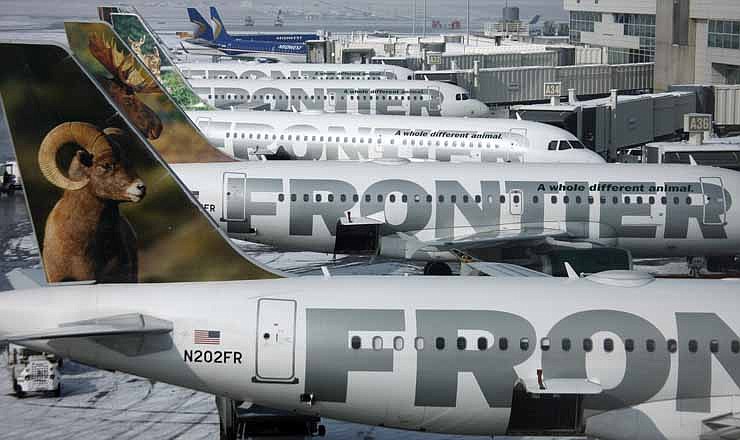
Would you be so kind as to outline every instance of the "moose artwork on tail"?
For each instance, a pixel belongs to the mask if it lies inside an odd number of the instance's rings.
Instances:
[[[101,282],[138,282],[138,254],[136,232],[119,210],[119,204],[126,202],[138,203],[146,194],[146,187],[127,160],[124,147],[126,139],[123,131],[114,127],[102,130],[91,124],[83,122],[68,122],[57,125],[44,138],[38,151],[38,163],[43,176],[52,184],[64,190],[63,194],[49,214],[46,221],[42,255],[48,282],[95,280]],[[59,169],[57,156],[62,147],[71,144],[79,147],[72,158],[66,175]]]
[[[91,54],[101,63],[111,76],[102,81],[104,86],[118,106],[124,109],[131,120],[147,139],[152,140],[158,139],[162,135],[163,124],[158,115],[137,96],[141,94],[158,94],[162,93],[155,79],[147,73],[145,68],[139,64],[132,53],[124,53],[118,49],[114,40],[108,40],[97,34],[91,34],[89,40],[89,49]]]

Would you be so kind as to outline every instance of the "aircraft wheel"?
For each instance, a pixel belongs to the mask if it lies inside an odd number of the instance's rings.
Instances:
[[[25,393],[15,379],[13,381],[13,388],[15,395],[17,398],[21,398],[25,397]]]
[[[237,440],[237,415],[236,402],[230,399],[216,396],[216,401],[220,422],[220,440]]]
[[[443,276],[452,276],[452,271],[450,267],[447,263],[441,262],[430,262],[425,265],[424,270],[424,275]]]
[[[322,437],[326,436],[326,429],[325,425],[319,425],[318,428],[318,434],[321,438]]]
[[[53,396],[57,398],[61,397],[61,384],[58,384],[54,391],[53,392]]]

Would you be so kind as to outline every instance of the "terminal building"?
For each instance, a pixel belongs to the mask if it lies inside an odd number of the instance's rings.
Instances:
[[[671,84],[740,84],[740,1],[736,0],[564,0],[564,7],[570,14],[570,43],[605,48],[609,64],[655,62],[655,91],[667,90]]]

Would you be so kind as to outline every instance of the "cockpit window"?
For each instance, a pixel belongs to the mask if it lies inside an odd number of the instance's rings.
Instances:
[[[457,95],[456,93],[456,100],[458,101],[462,100],[462,94],[458,93]]]
[[[572,148],[570,142],[566,141],[560,141],[558,151],[568,150]]]
[[[577,140],[575,141],[571,140],[570,143],[573,149],[584,149],[586,148],[584,144],[581,141]]]
[[[468,94],[464,93],[462,94],[462,98],[463,102],[465,100],[469,100],[470,98]]]
[[[548,148],[549,151],[556,151],[558,147],[558,141],[554,140],[549,143]]]

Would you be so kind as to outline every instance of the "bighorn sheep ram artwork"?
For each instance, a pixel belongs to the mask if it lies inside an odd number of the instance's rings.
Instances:
[[[99,282],[138,282],[138,251],[135,231],[127,220],[119,211],[119,204],[123,202],[137,203],[145,196],[146,188],[144,182],[139,178],[126,159],[124,151],[118,142],[123,136],[123,132],[115,127],[102,130],[91,124],[82,122],[67,122],[57,126],[48,133],[41,143],[38,155],[39,168],[47,180],[64,191],[47,218],[43,246],[43,260],[48,282],[95,280]],[[66,175],[59,169],[57,155],[62,147],[70,144],[82,147],[73,156]]]

